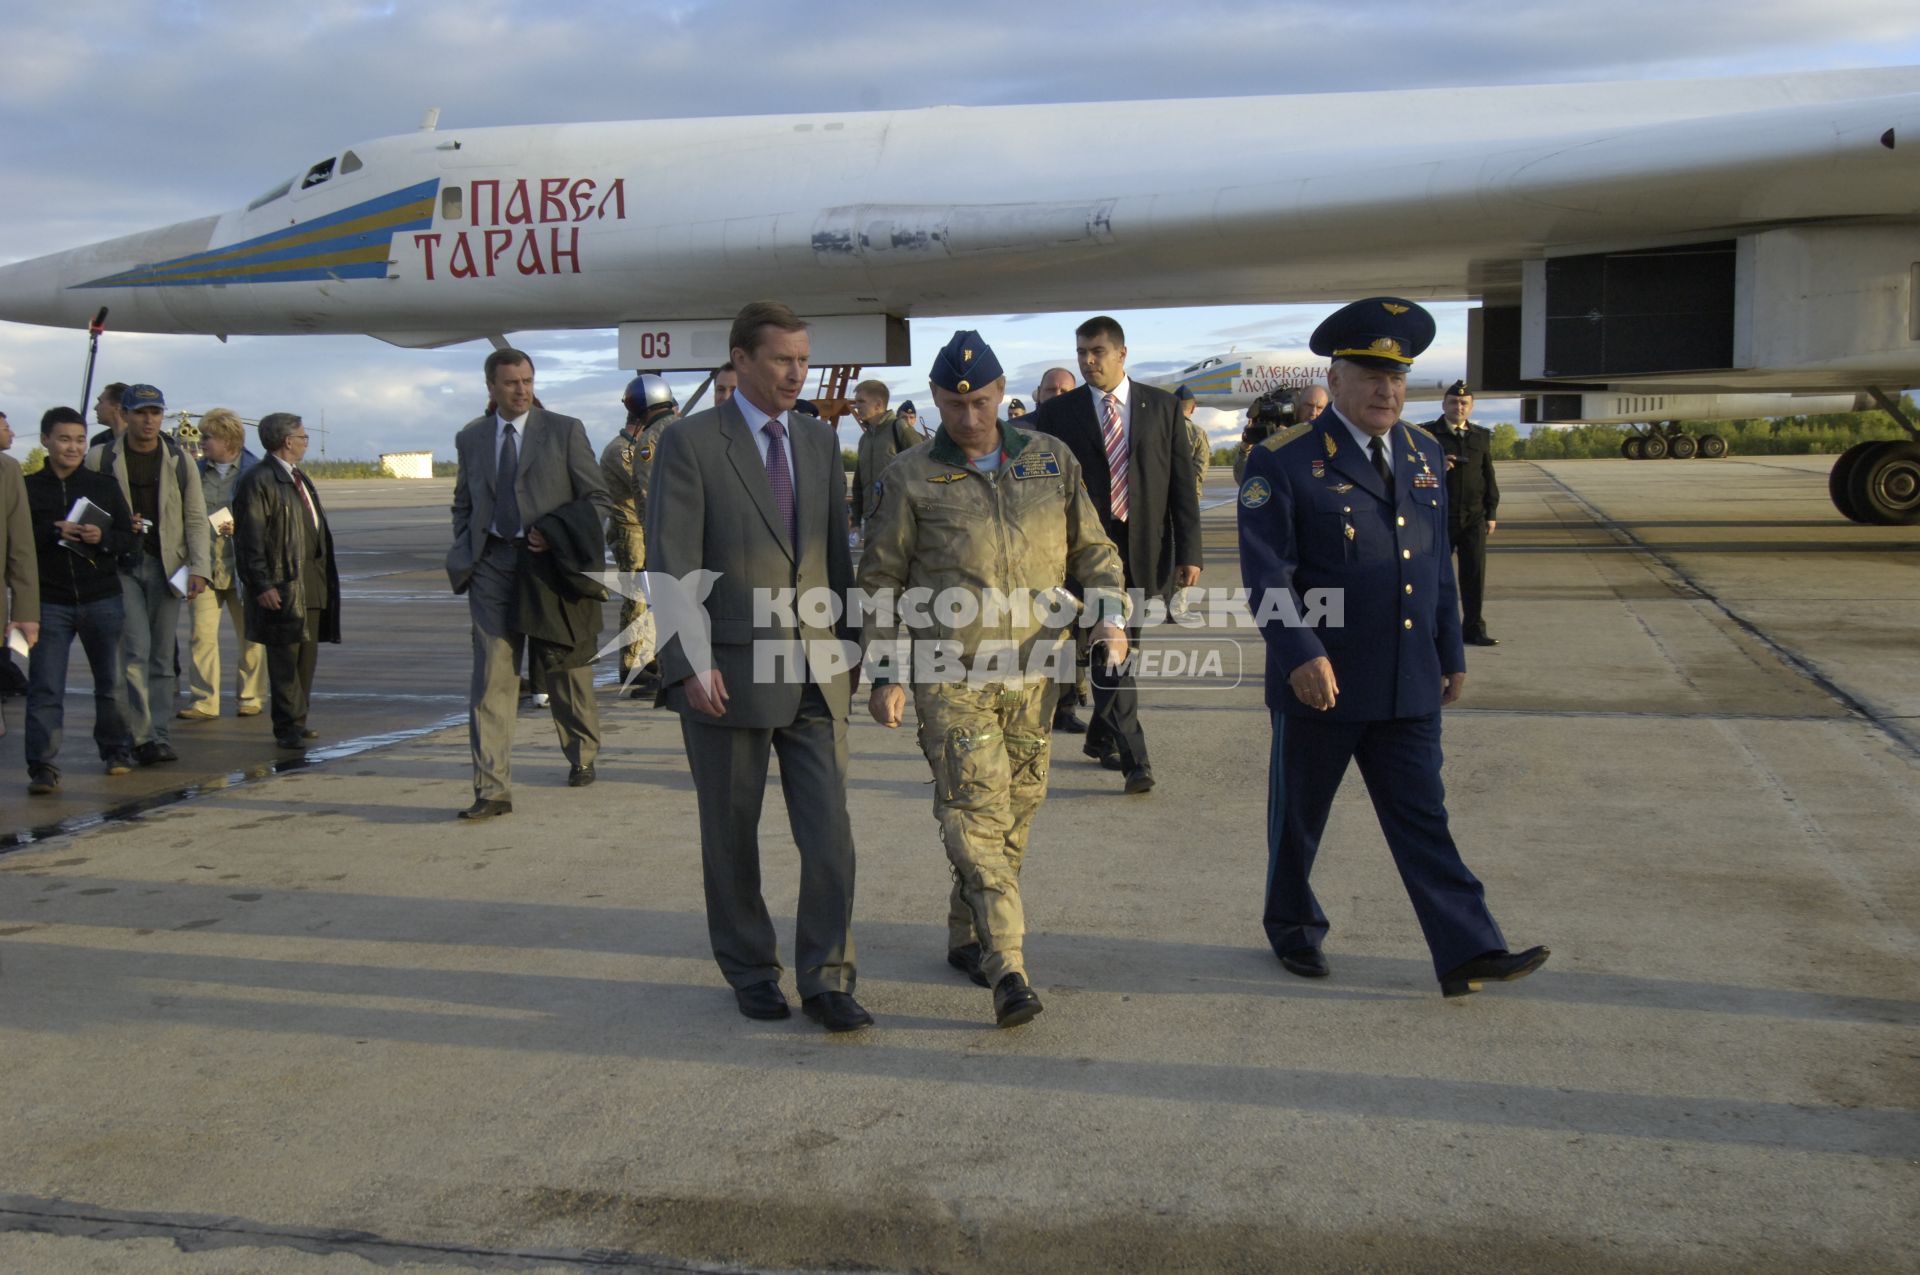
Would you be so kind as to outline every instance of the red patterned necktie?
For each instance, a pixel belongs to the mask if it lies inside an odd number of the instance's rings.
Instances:
[[[774,498],[788,532],[790,545],[797,547],[797,526],[793,486],[786,450],[783,444],[785,429],[778,417],[769,419],[763,429],[770,441],[766,458],[767,475]]]
[[[307,488],[305,478],[297,467],[292,467],[291,472],[297,489],[308,514],[311,524],[316,531],[319,527],[319,519],[310,494]]]
[[[1110,477],[1110,511],[1113,519],[1124,522],[1128,519],[1129,505],[1129,462],[1125,437],[1121,428],[1118,399],[1113,393],[1106,393],[1104,403],[1103,436]]]

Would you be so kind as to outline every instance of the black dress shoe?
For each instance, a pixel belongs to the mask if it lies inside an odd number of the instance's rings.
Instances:
[[[1056,711],[1053,722],[1053,730],[1066,733],[1085,734],[1088,725],[1078,717],[1071,706],[1063,704]]]
[[[1483,981],[1513,981],[1527,976],[1542,966],[1551,954],[1546,946],[1536,946],[1519,953],[1503,951],[1488,953],[1464,963],[1441,977],[1443,996],[1450,998],[1468,995],[1479,991]]]
[[[1319,946],[1303,946],[1277,954],[1284,968],[1296,975],[1307,978],[1322,978],[1330,975],[1330,968]]]
[[[993,990],[996,1025],[1001,1028],[1017,1027],[1030,1021],[1044,1010],[1040,999],[1021,973],[1005,974]]]
[[[319,738],[319,732],[309,728],[303,728],[299,733],[301,738],[309,740]]]
[[[1499,646],[1499,641],[1484,633],[1463,638],[1464,644],[1485,647]]]
[[[1095,760],[1105,769],[1113,771],[1122,771],[1125,767],[1117,743],[1109,742],[1096,746],[1085,746],[1082,751],[1087,756]]]
[[[302,734],[298,731],[277,735],[275,740],[279,748],[290,750],[302,750],[306,747]]]
[[[135,750],[134,756],[141,766],[147,766],[178,761],[178,754],[167,744],[156,740],[139,745]]]
[[[512,813],[512,802],[505,800],[477,799],[470,807],[458,813],[458,818],[465,820],[485,820]]]
[[[582,787],[590,785],[595,781],[596,775],[593,763],[571,766],[567,782],[569,787]]]
[[[791,1008],[777,982],[770,980],[734,989],[740,1013],[751,1019],[762,1020],[777,1020],[790,1018]]]
[[[850,993],[830,991],[803,998],[802,1007],[807,1017],[834,1033],[851,1032],[873,1025],[873,1018]]]
[[[1138,766],[1127,772],[1125,783],[1125,792],[1129,795],[1141,795],[1151,792],[1155,783],[1150,767]]]
[[[981,967],[982,949],[978,943],[969,943],[959,947],[950,949],[947,954],[947,962],[954,968],[966,974],[973,982],[982,987],[988,987],[989,983]]]

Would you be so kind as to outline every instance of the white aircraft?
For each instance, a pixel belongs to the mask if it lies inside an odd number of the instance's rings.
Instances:
[[[1249,408],[1256,399],[1278,390],[1298,390],[1314,385],[1327,388],[1329,361],[1299,350],[1257,349],[1210,355],[1172,375],[1155,379],[1153,383],[1172,391],[1185,385],[1200,406],[1229,410]],[[1465,377],[1463,371],[1435,374],[1418,367],[1418,375],[1408,377],[1408,401],[1428,401],[1443,398],[1446,387]]]
[[[434,346],[523,329],[618,327],[622,366],[697,370],[723,361],[730,315],[749,297],[778,296],[814,321],[815,359],[824,364],[895,366],[907,359],[906,320],[944,315],[1348,299],[1373,293],[1480,300],[1469,326],[1468,380],[1485,395],[1623,392],[1891,392],[1920,382],[1920,307],[1914,248],[1920,217],[1920,67],[1728,79],[697,119],[454,130],[422,129],[288,162],[292,174],[241,208],[0,268],[0,319],[80,327],[105,305],[115,329],[220,335],[361,332],[406,346]],[[1876,519],[1920,520],[1920,444],[1897,443],[1854,466],[1842,508]],[[1094,134],[1128,139],[1115,164],[1058,164]],[[973,197],[905,204],[894,191],[969,191],[966,173],[992,174]]]

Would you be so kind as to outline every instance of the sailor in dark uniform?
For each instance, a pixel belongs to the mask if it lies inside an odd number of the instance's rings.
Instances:
[[[1283,967],[1306,978],[1330,973],[1321,949],[1329,924],[1308,883],[1320,840],[1349,760],[1357,761],[1447,997],[1476,992],[1483,981],[1522,978],[1547,960],[1544,946],[1511,954],[1473,873],[1464,864],[1449,832],[1441,776],[1441,706],[1459,699],[1466,668],[1448,536],[1444,454],[1433,436],[1401,419],[1408,368],[1435,335],[1433,317],[1412,302],[1386,297],[1354,302],[1323,322],[1310,340],[1313,353],[1331,357],[1331,408],[1316,420],[1275,434],[1251,452],[1237,502],[1242,574],[1266,644],[1266,699],[1272,722],[1268,821],[1269,867],[1263,924]]]
[[[1450,542],[1457,557],[1457,575],[1463,613],[1463,641],[1468,645],[1491,646],[1499,642],[1488,634],[1483,615],[1486,546],[1489,535],[1495,530],[1499,495],[1491,452],[1492,432],[1470,420],[1474,394],[1463,380],[1457,380],[1444,392],[1442,416],[1424,426],[1439,440],[1447,458],[1446,484]]]

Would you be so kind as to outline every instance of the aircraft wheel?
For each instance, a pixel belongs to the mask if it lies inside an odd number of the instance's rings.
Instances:
[[[1671,458],[1683,460],[1692,458],[1696,455],[1698,448],[1698,441],[1691,436],[1683,434],[1676,434],[1668,440],[1669,444],[1669,454]]]
[[[1651,433],[1644,438],[1641,449],[1643,459],[1656,460],[1665,458],[1669,451],[1669,441],[1664,435],[1657,433]]]
[[[1852,472],[1861,458],[1881,445],[1879,440],[1857,443],[1840,455],[1835,461],[1830,471],[1828,484],[1830,499],[1838,511],[1851,521],[1858,522],[1869,521],[1856,509],[1850,493],[1850,480]]]
[[[1920,525],[1920,442],[1894,441],[1881,443],[1857,458],[1847,477],[1848,496],[1861,521],[1879,525]]]
[[[1645,441],[1644,436],[1629,436],[1623,441],[1621,450],[1624,458],[1631,460],[1638,460],[1643,459],[1643,446]]]
[[[1715,459],[1723,457],[1727,454],[1728,446],[1725,440],[1719,436],[1709,434],[1699,439],[1699,454],[1702,458]]]

